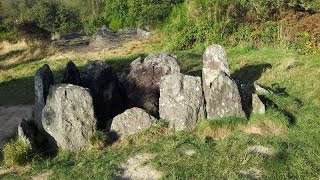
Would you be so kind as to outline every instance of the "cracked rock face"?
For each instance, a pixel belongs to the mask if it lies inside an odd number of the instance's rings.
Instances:
[[[160,85],[160,93],[159,106],[160,118],[168,121],[170,128],[174,129],[178,131],[183,130],[187,130],[191,131],[195,128],[197,121],[205,116],[204,111],[204,100],[201,82],[201,78],[189,76],[178,73],[162,77]]]
[[[206,110],[208,119],[214,119],[232,116],[246,117],[242,108],[241,99],[239,91],[236,83],[230,78],[230,74],[227,59],[226,53],[222,47],[218,45],[213,45],[208,47],[204,54],[203,59],[203,87],[206,103]]]
[[[155,116],[159,116],[159,100],[160,94],[159,85],[160,81],[163,76],[180,72],[180,68],[177,62],[176,56],[166,53],[158,53],[147,56],[145,59],[139,58],[131,63],[129,71],[123,75],[122,80],[122,84],[126,91],[129,103],[129,107],[138,107],[143,109]]]
[[[96,124],[96,120],[93,105],[93,101],[91,96],[89,90],[81,87],[69,84],[59,84],[51,87],[46,106],[43,110],[43,121],[42,119],[43,126],[46,132],[50,134],[55,140],[58,146],[64,149],[72,151],[77,152],[86,148],[88,141],[89,137],[95,132]]]
[[[156,118],[150,115],[142,109],[138,108],[131,108],[133,109],[126,110],[124,113],[120,114],[114,118],[113,119],[112,125],[111,127],[111,131],[116,132],[118,136],[123,137],[132,134],[138,133],[146,129],[151,128],[152,124],[156,122]]]

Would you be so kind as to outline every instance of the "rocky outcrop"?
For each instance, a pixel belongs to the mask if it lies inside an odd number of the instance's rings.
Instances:
[[[119,42],[118,38],[116,33],[113,32],[105,26],[101,27],[103,28],[97,30],[97,31],[92,37],[89,43],[89,46],[99,48],[113,48],[118,46]]]
[[[124,99],[122,91],[123,91],[120,86],[117,76],[111,67],[102,63],[104,62],[98,61],[93,61],[88,64],[81,74],[82,79],[83,83],[82,82],[83,86],[90,89],[93,99],[95,111],[96,115],[98,119],[98,129],[105,129],[108,123],[108,121],[118,114],[123,112],[124,106]]]
[[[69,84],[77,85],[81,85],[81,80],[80,73],[78,69],[75,64],[71,61],[69,61],[66,66],[65,69],[63,78],[62,83]]]
[[[160,81],[163,76],[180,72],[180,68],[177,62],[176,56],[166,53],[158,53],[147,56],[145,59],[139,58],[131,63],[129,71],[125,73],[122,77],[122,83],[124,88],[125,88],[129,103],[129,107],[138,107],[143,109],[155,116],[158,116],[159,106],[159,100],[160,94],[159,85]]]
[[[133,109],[126,110],[124,113],[120,114],[114,118],[113,119],[112,125],[111,127],[111,131],[116,132],[118,136],[123,137],[127,136],[128,135],[138,133],[146,129],[151,128],[152,124],[156,122],[156,118],[150,115],[142,109],[138,108],[131,108]]]
[[[181,74],[177,73],[163,77],[160,84],[160,91],[159,108],[160,118],[168,121],[170,127],[178,131],[183,130],[188,130],[190,131],[194,129],[198,120],[205,117],[204,110],[204,100],[201,81],[201,77],[194,77]]]
[[[43,110],[43,121],[42,121],[45,131],[53,137],[59,147],[72,151],[77,152],[86,148],[88,141],[89,137],[95,132],[96,126],[96,119],[94,114],[93,101],[91,96],[89,90],[81,87],[69,84],[63,84],[57,85],[51,87],[46,106]]]
[[[52,72],[47,64],[45,64],[39,69],[38,70],[36,73],[34,81],[35,93],[35,114],[34,112],[35,119],[35,123],[38,128],[39,129],[43,129],[42,124],[42,111],[46,103],[47,97],[49,93],[50,86],[54,84],[53,76]]]
[[[150,32],[140,28],[137,28],[137,37],[142,39],[146,39],[150,38],[151,34]]]
[[[239,91],[236,83],[230,77],[230,76],[226,53],[222,47],[218,45],[213,45],[208,47],[204,54],[203,59],[203,87],[206,103],[206,110],[208,119],[214,119],[226,117],[231,116],[246,116],[242,108],[241,99]]]

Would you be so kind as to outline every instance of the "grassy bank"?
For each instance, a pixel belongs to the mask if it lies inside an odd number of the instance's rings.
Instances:
[[[244,83],[251,83],[256,81],[264,86],[269,87],[275,94],[265,97],[272,101],[268,106],[266,115],[252,115],[249,120],[233,118],[217,122],[205,120],[201,122],[193,133],[182,132],[175,133],[166,128],[165,123],[161,122],[153,128],[140,134],[129,137],[108,147],[101,151],[94,151],[84,152],[77,155],[67,152],[59,152],[58,156],[52,159],[42,158],[37,156],[25,167],[18,171],[10,171],[1,174],[0,178],[9,179],[26,179],[46,172],[53,179],[95,178],[111,179],[113,174],[120,171],[116,165],[139,153],[153,153],[157,156],[149,162],[164,173],[167,179],[207,179],[246,178],[238,172],[252,168],[260,169],[263,179],[319,179],[320,165],[320,144],[318,140],[320,133],[320,97],[320,57],[315,55],[308,56],[304,55],[299,55],[294,52],[280,49],[264,48],[257,49],[245,46],[240,46],[228,49],[229,61],[233,78]],[[16,104],[33,104],[33,76],[37,68],[47,63],[52,67],[57,81],[61,78],[67,60],[51,61],[45,59],[15,66],[0,73],[0,93],[1,105]],[[174,52],[178,55],[181,68],[184,73],[194,75],[201,75],[202,57],[203,49],[198,49]],[[103,59],[118,71],[122,69],[138,56],[146,54],[140,52],[131,56],[109,57]],[[254,145],[260,145],[274,149],[275,154],[266,156],[260,154],[248,153],[247,148]],[[74,59],[75,63],[81,68],[89,61],[82,59]],[[185,156],[181,152],[188,149],[195,150],[195,154],[191,156]],[[160,49],[155,48],[146,53]]]

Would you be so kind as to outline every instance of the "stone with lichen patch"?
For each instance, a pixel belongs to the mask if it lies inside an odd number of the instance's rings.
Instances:
[[[174,129],[178,131],[183,130],[188,130],[190,131],[194,129],[198,120],[204,118],[204,100],[201,82],[201,78],[189,76],[178,73],[163,77],[160,83],[160,93],[159,106],[160,118],[167,120],[169,123],[169,127]]]
[[[208,119],[216,119],[225,117],[234,116],[244,117],[245,114],[242,108],[241,99],[239,91],[236,83],[230,78],[230,74],[227,60],[227,56],[225,50],[221,46],[217,45],[213,45],[208,47],[203,56],[203,70],[202,74],[203,82],[203,89],[206,102],[206,110]]]

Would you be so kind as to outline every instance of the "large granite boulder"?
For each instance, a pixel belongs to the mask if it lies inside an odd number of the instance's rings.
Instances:
[[[81,80],[80,73],[78,69],[75,64],[71,61],[69,61],[66,66],[65,69],[63,78],[62,83],[66,84],[81,85]]]
[[[194,129],[198,120],[205,117],[204,108],[204,100],[202,88],[201,78],[189,76],[178,73],[162,77],[160,85],[160,91],[159,108],[160,118],[168,121],[170,127],[178,131],[181,130],[188,130],[190,131]]]
[[[87,146],[89,137],[95,132],[96,126],[96,120],[93,105],[93,101],[91,96],[89,90],[81,87],[69,84],[59,84],[51,87],[46,106],[43,110],[43,119],[42,121],[45,131],[53,137],[59,147],[72,151],[77,152],[86,148]]]
[[[160,81],[163,76],[180,72],[180,68],[177,62],[176,56],[171,54],[165,53],[156,53],[144,58],[139,58],[131,63],[129,71],[125,73],[122,77],[122,84],[125,89],[127,94],[129,107],[137,107],[141,108],[145,110],[151,114],[158,117],[159,113],[159,100],[160,94],[159,85]]]
[[[116,74],[110,66],[104,65],[102,61],[94,61],[89,63],[81,73],[82,82],[83,86],[90,89],[93,99],[95,111],[96,115],[98,119],[98,129],[105,129],[110,122],[108,121],[115,116],[123,111],[125,105],[124,100],[123,94]]]
[[[240,94],[236,83],[230,78],[230,74],[227,59],[226,53],[222,47],[218,45],[213,45],[208,47],[204,54],[203,59],[203,76],[202,74],[203,82],[203,87],[206,103],[206,110],[208,119],[214,119],[232,116],[245,116],[242,106]]]
[[[127,110],[123,113],[118,115],[114,118],[112,122],[111,131],[117,133],[118,136],[123,138],[124,137],[128,135],[138,133],[146,129],[151,128],[152,124],[156,122],[156,118],[155,118],[142,109],[138,108],[132,108],[128,110]]]
[[[37,70],[34,81],[35,93],[35,114],[34,112],[35,119],[35,123],[38,129],[41,130],[43,129],[42,124],[42,111],[46,103],[47,97],[49,93],[50,86],[54,84],[54,81],[52,72],[47,64],[46,64],[41,67],[41,68]]]

